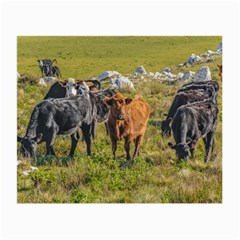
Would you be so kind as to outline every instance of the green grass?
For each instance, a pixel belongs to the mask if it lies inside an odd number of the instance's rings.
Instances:
[[[207,164],[203,163],[204,149],[203,141],[199,140],[197,147],[196,158],[188,163],[176,164],[175,152],[168,147],[168,141],[174,142],[173,138],[162,138],[158,123],[163,120],[163,114],[167,112],[177,91],[184,84],[180,82],[172,85],[152,81],[146,82],[135,80],[136,93],[122,92],[126,96],[133,96],[139,93],[151,105],[151,114],[147,129],[142,146],[142,154],[131,163],[126,162],[123,142],[120,142],[117,152],[117,160],[112,159],[110,138],[105,134],[105,126],[101,123],[97,125],[97,138],[93,143],[92,150],[93,156],[87,158],[85,144],[79,140],[74,159],[67,159],[70,148],[70,136],[57,136],[54,147],[58,158],[49,157],[45,159],[45,144],[38,145],[38,156],[35,162],[17,155],[24,163],[17,168],[17,194],[19,203],[222,203],[222,85],[218,75],[217,64],[221,64],[222,60],[220,56],[215,57],[215,61],[207,64],[198,64],[185,68],[178,68],[177,64],[185,62],[191,53],[201,54],[209,49],[215,51],[222,37],[18,37],[18,56],[17,68],[20,73],[28,72],[31,76],[25,81],[18,81],[17,124],[17,135],[24,136],[33,106],[42,100],[50,87],[39,86],[37,78],[41,75],[36,60],[44,58],[57,58],[64,79],[69,77],[84,78],[95,76],[107,70],[114,70],[124,74],[132,73],[139,65],[143,65],[147,71],[159,71],[166,67],[172,67],[174,73],[183,72],[190,70],[197,71],[202,66],[209,66],[213,79],[217,79],[221,87],[219,97],[219,117],[215,137],[216,142],[211,161]],[[27,169],[31,164],[38,167],[39,171],[32,172],[29,176],[23,176],[22,172]],[[103,83],[106,88],[108,83]]]

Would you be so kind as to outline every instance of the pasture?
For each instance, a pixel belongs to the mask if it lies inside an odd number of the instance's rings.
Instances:
[[[23,161],[17,168],[17,203],[24,203],[222,203],[222,83],[218,74],[217,64],[222,65],[222,55],[214,56],[215,61],[207,63],[197,63],[191,66],[179,67],[177,65],[185,62],[192,53],[200,55],[210,49],[215,51],[222,39],[221,37],[66,37],[18,37],[17,54],[17,71],[21,74],[28,73],[28,77],[17,82],[17,135],[24,136],[31,112],[35,105],[41,101],[47,92],[50,86],[42,86],[38,84],[41,73],[36,60],[46,58],[57,59],[57,65],[61,71],[63,80],[68,78],[87,79],[97,76],[107,70],[117,71],[122,74],[131,74],[139,66],[144,66],[147,72],[159,72],[167,67],[171,67],[173,73],[192,71],[198,71],[201,66],[209,66],[212,75],[212,79],[217,80],[220,86],[220,90],[218,98],[219,112],[217,127],[215,134],[215,148],[210,161],[206,165],[203,161],[205,149],[201,138],[197,145],[196,156],[194,160],[189,160],[187,164],[183,162],[176,164],[176,153],[168,146],[168,142],[174,142],[173,137],[165,138],[161,136],[160,125],[171,104],[178,89],[186,83],[180,81],[173,84],[151,80],[143,81],[139,78],[133,81],[137,92],[121,91],[124,96],[129,97],[141,95],[151,108],[151,112],[146,133],[143,140],[141,156],[129,163],[125,159],[125,152],[123,146],[123,141],[118,144],[117,159],[113,161],[110,137],[106,135],[104,123],[97,124],[97,137],[92,144],[92,157],[86,156],[86,144],[80,140],[73,159],[67,158],[70,148],[70,136],[58,136],[55,142],[54,147],[57,157],[45,157],[45,144],[38,145],[36,160],[24,159],[18,152],[16,158]],[[27,177],[21,174],[31,166],[35,166],[39,169],[31,172]],[[103,88],[109,87],[109,79],[103,82]],[[131,149],[133,152],[133,143]]]

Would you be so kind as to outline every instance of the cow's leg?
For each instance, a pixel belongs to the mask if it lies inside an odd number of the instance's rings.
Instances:
[[[205,154],[204,161],[206,163],[208,162],[213,148],[214,140],[213,135],[214,137],[214,132],[212,131],[210,132],[209,132],[205,138],[203,138],[205,146],[205,152],[206,150]]]
[[[91,127],[91,134],[94,140],[96,137],[96,120],[93,120]]]
[[[105,124],[106,132],[107,135],[109,135],[108,127],[107,122],[103,123]]]
[[[137,137],[134,142],[135,142],[135,148],[133,156],[133,161],[136,156],[137,154],[139,157],[140,153],[140,146],[142,138],[142,135],[141,135]]]
[[[83,124],[81,128],[82,130],[83,136],[85,140],[87,147],[87,155],[91,155],[91,124],[87,125],[88,124]]]
[[[111,137],[112,147],[112,151],[114,159],[116,159],[116,155],[117,145],[117,140],[113,137]]]
[[[77,145],[78,141],[80,137],[78,131],[77,131],[71,135],[71,149],[69,155],[71,157],[73,156]]]
[[[130,151],[130,143],[129,138],[125,138],[124,149],[125,147],[126,154],[126,158],[127,160],[131,160]]]
[[[50,130],[47,137],[46,144],[46,157],[47,155],[51,155],[55,156],[55,152],[54,151],[53,146],[57,133],[58,132],[53,130],[55,129],[51,130]]]

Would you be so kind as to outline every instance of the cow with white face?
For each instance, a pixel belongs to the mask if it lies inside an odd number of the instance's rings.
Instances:
[[[78,94],[79,86],[77,82],[76,84],[76,80],[74,78],[70,78],[66,81],[58,81],[58,82],[62,87],[66,88],[66,93],[65,97],[67,97],[76,96]]]

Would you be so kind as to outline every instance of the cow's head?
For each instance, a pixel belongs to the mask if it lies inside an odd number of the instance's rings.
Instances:
[[[167,118],[166,120],[162,121],[161,128],[162,132],[162,136],[165,136],[170,137],[171,135],[171,129],[170,124],[172,120],[172,118]]]
[[[17,139],[18,142],[22,142],[21,143],[20,153],[24,156],[22,157],[27,157],[34,158],[36,156],[36,152],[37,144],[41,142],[43,134],[38,134],[36,137],[32,138],[27,137],[23,137],[23,138],[18,136]]]
[[[81,80],[76,80],[76,82],[78,90],[78,94],[82,94],[90,91],[90,89],[88,85],[85,81]]]
[[[45,64],[43,64],[43,60],[37,60],[40,68],[41,67]]]
[[[180,143],[175,145],[175,144],[169,142],[168,144],[171,148],[176,150],[176,154],[178,158],[178,161],[182,159],[183,159],[187,162],[188,161],[188,157],[190,152],[190,148],[188,144],[186,143]]]
[[[107,120],[109,115],[109,107],[103,99],[99,96],[94,96],[95,98],[97,109],[97,120],[98,122],[102,122]]]
[[[78,85],[75,80],[74,78],[70,78],[66,81],[58,81],[58,82],[62,87],[66,88],[66,97],[76,96],[78,93]]]
[[[122,94],[117,93],[119,94],[114,95],[114,96],[109,98],[109,97],[104,98],[104,100],[111,108],[111,114],[115,119],[120,120],[125,120],[126,108],[126,105],[131,103],[132,101],[132,99],[131,98],[127,98],[125,99]]]

